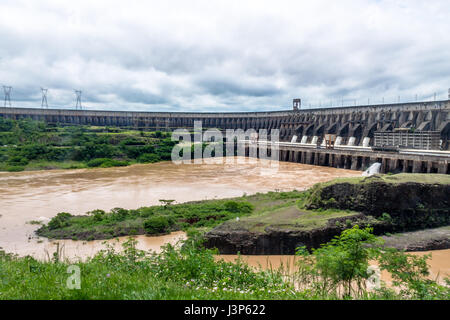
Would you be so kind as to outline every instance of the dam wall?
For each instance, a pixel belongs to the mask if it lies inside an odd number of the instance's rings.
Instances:
[[[0,116],[14,119],[27,118],[58,124],[135,127],[139,129],[172,130],[179,128],[192,128],[195,121],[201,121],[204,128],[233,129],[268,129],[279,129],[281,141],[291,141],[294,136],[304,143],[322,143],[324,138],[325,134],[333,134],[339,137],[338,143],[344,145],[349,143],[356,146],[365,144],[371,146],[374,142],[374,135],[376,131],[390,131],[398,129],[413,129],[417,131],[438,131],[441,135],[442,143],[442,149],[448,150],[450,137],[450,100],[441,101],[409,103],[386,105],[377,105],[279,111],[267,112],[217,113],[151,112],[101,111],[59,109],[15,108],[0,107]]]
[[[312,109],[301,109],[294,101],[294,110],[263,112],[210,113],[105,111],[58,109],[18,108],[0,107],[0,117],[15,119],[28,118],[61,125],[85,125],[131,127],[142,130],[162,130],[169,131],[179,128],[193,129],[195,121],[201,121],[203,128],[258,130],[265,129],[270,133],[274,129],[278,129],[280,136],[279,152],[281,160],[359,170],[365,170],[372,162],[380,162],[382,172],[401,172],[450,173],[449,163],[450,157],[450,100],[423,102]]]

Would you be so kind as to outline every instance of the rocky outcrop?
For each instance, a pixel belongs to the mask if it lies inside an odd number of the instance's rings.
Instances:
[[[323,186],[317,185],[310,190],[309,200],[306,207],[310,209],[325,208],[347,209],[357,211],[375,217],[384,217],[392,220],[395,230],[400,231],[420,229],[436,227],[450,224],[450,184],[432,184],[416,182],[394,183],[387,182],[378,177],[374,177],[360,183],[335,183]]]
[[[386,247],[391,247],[396,248],[400,250],[411,251],[422,251],[435,250],[450,249],[450,227],[445,227],[409,232],[402,233],[381,237],[384,239]]]
[[[217,248],[221,254],[235,254],[238,252],[242,254],[253,255],[294,255],[297,247],[305,246],[309,249],[314,248],[318,248],[322,244],[328,242],[334,237],[340,234],[343,230],[356,224],[362,227],[373,226],[375,234],[381,234],[392,230],[390,225],[386,222],[369,219],[363,215],[355,215],[350,217],[330,219],[325,227],[309,230],[300,230],[274,226],[265,228],[264,232],[252,232],[245,228],[237,228],[229,223],[222,224],[205,235],[206,240],[205,245],[208,248]]]
[[[412,181],[397,183],[388,182],[378,177],[372,177],[353,182],[319,184],[307,191],[304,207],[309,210],[324,209],[336,209],[357,211],[361,213],[354,216],[328,220],[326,225],[319,228],[304,230],[297,227],[279,226],[275,223],[258,232],[247,229],[244,224],[226,222],[207,233],[205,246],[209,248],[217,248],[221,254],[237,254],[235,253],[258,255],[281,254],[294,254],[297,247],[317,248],[322,244],[327,242],[347,228],[357,224],[361,227],[370,226],[374,228],[374,233],[380,235],[385,233],[402,232],[450,225],[450,184],[424,183]],[[426,250],[450,247],[449,235],[432,238],[424,238],[420,241],[411,242],[402,248],[412,250]]]

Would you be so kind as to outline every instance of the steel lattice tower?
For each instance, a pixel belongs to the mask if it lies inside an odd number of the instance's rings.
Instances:
[[[44,105],[47,109],[48,108],[47,97],[47,95],[48,89],[42,88],[41,87],[42,95],[41,107],[44,108]]]
[[[80,109],[81,111],[82,107],[81,98],[82,91],[80,90],[74,90],[77,98],[76,103],[75,109],[77,110]]]
[[[10,94],[12,90],[12,87],[10,86],[3,86],[5,96],[4,99],[4,105],[6,108],[7,104],[11,107],[11,103]]]

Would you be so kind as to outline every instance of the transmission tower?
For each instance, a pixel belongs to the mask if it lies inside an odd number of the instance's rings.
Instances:
[[[12,87],[10,86],[3,86],[5,98],[4,96],[4,105],[6,108],[7,104],[11,107],[11,103],[10,94],[12,90]]]
[[[46,109],[47,107],[48,109],[47,96],[48,89],[44,88],[41,88],[42,93],[42,97],[41,106],[43,109],[45,105]]]
[[[76,101],[76,106],[75,108],[76,110],[79,109],[81,110],[82,109],[81,98],[82,91],[80,90],[74,90],[76,95],[77,100]]]

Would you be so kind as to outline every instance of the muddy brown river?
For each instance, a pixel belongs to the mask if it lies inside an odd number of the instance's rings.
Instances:
[[[73,214],[84,214],[88,211],[96,209],[108,210],[118,206],[129,209],[158,204],[160,199],[172,199],[179,202],[240,196],[257,192],[299,190],[307,188],[318,182],[327,181],[337,177],[360,176],[362,172],[286,162],[275,163],[268,160],[260,160],[236,157],[229,164],[183,164],[179,165],[169,162],[100,169],[56,170],[10,173],[0,171],[0,247],[7,252],[12,252],[21,256],[30,255],[40,259],[47,259],[55,250],[57,242],[62,250],[63,256],[69,259],[86,258],[105,248],[104,241],[78,241],[66,240],[50,241],[36,236],[34,232],[39,226],[28,223],[32,221],[41,221],[45,223],[59,212],[69,212]],[[163,244],[176,242],[185,237],[184,233],[178,232],[159,237],[137,236],[139,249],[158,251]],[[282,256],[260,256],[248,258],[251,265],[255,260],[263,263],[268,258],[274,266],[287,259]],[[450,251],[444,250],[436,271],[448,272],[450,261]],[[120,244],[125,238],[106,241],[120,248]]]
[[[291,274],[295,271],[295,264],[298,258],[290,255],[263,255],[259,256],[241,255],[240,258],[250,266],[256,269],[261,269],[266,270],[270,269],[275,270],[282,268],[286,273]],[[428,262],[430,274],[428,278],[439,280],[437,281],[443,284],[444,283],[443,278],[450,276],[450,249],[438,250],[419,252],[407,252],[419,256],[431,253],[431,258]],[[236,255],[219,255],[216,260],[222,260],[230,262],[234,262],[239,257]],[[381,278],[390,287],[392,283],[392,278],[388,272],[382,271]],[[376,265],[376,262],[371,264]]]

